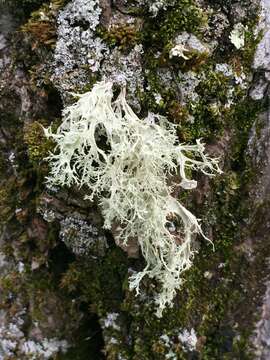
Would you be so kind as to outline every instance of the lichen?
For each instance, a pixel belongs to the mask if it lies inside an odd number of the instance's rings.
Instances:
[[[104,228],[109,229],[116,226],[117,233],[116,241],[127,246],[129,239],[137,238],[147,264],[144,270],[131,276],[130,287],[139,293],[139,284],[145,275],[158,280],[162,285],[162,290],[156,299],[158,306],[158,316],[161,316],[163,310],[167,304],[171,306],[175,291],[181,286],[181,273],[190,267],[194,251],[192,244],[193,234],[203,234],[198,221],[191,213],[171,196],[175,185],[168,187],[166,177],[177,173],[178,166],[181,179],[180,186],[184,189],[192,189],[197,186],[197,182],[188,178],[187,169],[200,170],[207,175],[212,176],[216,173],[221,173],[217,159],[211,159],[204,151],[204,146],[198,139],[196,145],[174,145],[177,141],[174,127],[163,117],[151,114],[141,122],[126,102],[123,88],[116,102],[112,102],[112,83],[101,83],[95,85],[91,92],[81,95],[77,103],[65,109],[63,122],[54,135],[50,129],[45,129],[45,134],[56,141],[56,152],[50,155],[51,167],[51,174],[48,179],[50,184],[87,186],[91,193],[86,198],[92,200],[98,195],[104,218]],[[175,221],[181,229],[171,232],[165,225],[170,221]],[[99,137],[105,137],[109,151],[99,145]],[[145,215],[151,218],[145,222]],[[109,196],[102,196],[103,192]]]
[[[81,88],[87,84],[89,70],[94,73],[100,69],[100,64],[106,54],[109,50],[105,42],[100,37],[96,36],[95,32],[99,23],[101,12],[98,0],[76,0],[69,3],[59,14],[58,19],[57,40],[54,55],[55,62],[52,80],[58,86],[62,92],[72,89],[80,84]],[[80,71],[75,71],[80,67]]]
[[[236,48],[237,49],[241,49],[245,44],[245,33],[246,29],[243,24],[239,23],[240,24],[236,24],[230,35],[230,39],[232,43]]]
[[[102,347],[108,359],[158,360],[195,358],[212,359],[254,359],[249,353],[249,337],[252,331],[252,323],[262,277],[266,268],[265,257],[270,255],[268,242],[256,238],[256,245],[260,250],[241,242],[243,227],[247,232],[242,236],[248,242],[252,234],[257,237],[269,209],[269,203],[247,205],[249,190],[245,187],[255,176],[245,152],[251,125],[254,133],[252,147],[257,147],[262,128],[261,122],[253,122],[262,107],[261,101],[265,94],[264,63],[255,62],[259,66],[255,78],[263,79],[262,86],[254,87],[254,102],[246,98],[251,78],[250,70],[259,32],[253,34],[257,19],[256,1],[213,1],[195,0],[151,1],[130,0],[113,2],[112,15],[100,13],[99,24],[82,45],[81,35],[92,26],[85,20],[72,21],[74,4],[81,4],[81,12],[85,11],[88,2],[70,1],[60,14],[57,44],[68,40],[72,48],[52,63],[54,43],[43,46],[25,32],[16,35],[16,65],[19,69],[19,73],[12,73],[12,89],[25,71],[30,77],[31,89],[27,88],[33,107],[25,97],[22,114],[20,101],[15,103],[14,93],[1,95],[2,109],[1,134],[8,134],[7,139],[1,137],[1,180],[1,228],[4,232],[1,248],[5,253],[18,258],[15,270],[24,275],[32,266],[31,272],[42,275],[24,280],[23,287],[39,301],[31,308],[25,295],[27,310],[24,329],[31,327],[33,318],[43,325],[53,312],[52,307],[47,317],[49,301],[57,290],[51,288],[52,282],[57,288],[61,277],[61,308],[68,313],[67,320],[72,328],[71,337],[75,346],[66,354],[56,356],[62,359],[82,359],[95,357]],[[80,230],[91,231],[92,226],[102,233],[101,224],[93,225],[89,208],[96,210],[94,205],[82,200],[86,188],[53,190],[47,198],[47,206],[38,202],[44,189],[40,179],[43,175],[43,137],[39,137],[40,127],[33,133],[30,125],[46,117],[45,126],[56,117],[52,108],[57,108],[59,117],[62,104],[53,100],[60,95],[56,91],[50,92],[56,85],[66,105],[74,102],[69,92],[87,92],[103,77],[121,84],[126,83],[128,103],[144,118],[149,110],[166,116],[176,126],[178,139],[192,143],[200,136],[209,144],[209,153],[216,152],[224,155],[225,175],[211,182],[198,176],[199,188],[177,195],[182,203],[203,219],[205,232],[215,243],[215,253],[207,244],[196,242],[200,250],[194,261],[194,265],[184,274],[185,284],[175,297],[173,309],[166,308],[161,322],[154,315],[154,297],[161,287],[155,280],[145,277],[141,283],[139,297],[128,290],[128,277],[140,271],[145,265],[142,257],[131,259],[111,241],[111,234],[107,233],[108,249],[98,257],[91,246],[83,255],[71,255],[72,247],[84,239]],[[201,58],[191,53],[188,60],[169,56],[177,37],[184,32],[195,37],[209,48],[211,56]],[[1,283],[5,285],[1,290],[5,311],[14,314],[14,300],[19,293],[24,294],[22,288],[16,290],[17,276],[7,276]],[[230,34],[239,22],[245,27],[245,46],[238,50],[230,41]],[[28,15],[33,10],[37,10],[42,3],[37,0],[12,1],[14,7]],[[196,333],[196,348],[190,351],[179,339],[180,334],[191,334],[193,328]],[[53,240],[50,233],[44,237],[44,224],[35,215],[37,203],[48,226],[54,228]],[[59,334],[53,329],[49,335],[42,332],[42,338],[66,339],[66,329]],[[100,57],[87,56],[84,49],[100,47],[104,46]],[[112,326],[103,327],[103,322],[113,314],[118,314],[116,321],[117,329]],[[257,169],[265,158],[261,144],[255,159]],[[36,115],[37,104],[45,99],[49,103]],[[100,12],[100,2],[86,17],[91,18]],[[107,40],[99,33],[101,22],[105,33],[112,33]],[[14,108],[7,110],[5,99],[12,98]],[[71,314],[67,312],[68,307],[81,325],[77,329]],[[92,324],[99,321],[102,326],[90,332]],[[72,60],[72,68],[65,68],[69,55]],[[172,231],[178,228],[171,220],[168,225]],[[1,71],[8,63],[5,57],[1,63]],[[67,14],[65,27],[61,19],[63,13]],[[98,71],[93,72],[91,68],[96,60]],[[23,87],[18,93],[23,93],[28,80],[24,79]],[[132,28],[138,18],[142,26]],[[249,213],[257,213],[248,224]],[[49,278],[45,268],[56,276]],[[65,321],[56,321],[55,329]],[[28,131],[34,136],[27,142]],[[28,125],[21,128],[26,116]],[[117,237],[117,230],[112,228],[112,234]],[[59,229],[65,237],[58,238]],[[9,39],[0,44],[6,47]],[[34,340],[26,334],[26,341]],[[122,29],[126,24],[131,30]],[[8,82],[5,77],[1,84]]]
[[[60,232],[60,237],[64,242],[67,246],[67,247],[71,249],[74,254],[81,256],[86,256],[90,254],[93,256],[104,256],[106,250],[108,246],[105,236],[100,234],[97,228],[93,225],[87,223],[81,219],[77,218],[69,218],[67,217],[60,222],[61,229]]]

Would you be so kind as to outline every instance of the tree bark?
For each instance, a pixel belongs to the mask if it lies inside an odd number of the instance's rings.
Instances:
[[[0,286],[0,359],[107,359],[111,360],[216,359],[270,359],[270,288],[269,269],[270,247],[269,237],[270,211],[270,119],[269,115],[270,43],[270,4],[268,0],[227,0],[186,0],[154,1],[132,0],[100,1],[96,0],[0,1]],[[193,144],[201,137],[210,155],[219,157],[223,174],[212,178],[197,174],[198,188],[175,195],[202,221],[203,229],[215,246],[198,237],[193,243],[197,250],[192,268],[184,273],[185,281],[174,300],[173,306],[165,310],[162,319],[156,318],[153,298],[160,285],[152,279],[145,278],[141,285],[141,293],[138,297],[127,287],[130,273],[144,269],[144,260],[135,241],[126,247],[116,246],[116,231],[105,231],[99,206],[84,200],[85,189],[61,187],[49,188],[45,182],[51,168],[46,158],[55,145],[46,139],[42,127],[57,128],[61,122],[62,110],[74,101],[72,93],[81,93],[91,90],[94,84],[103,79],[114,81],[116,94],[120,86],[126,85],[128,102],[139,116],[145,117],[149,111],[163,115],[176,125],[180,142]]]

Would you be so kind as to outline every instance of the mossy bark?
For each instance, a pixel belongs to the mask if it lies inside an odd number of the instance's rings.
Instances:
[[[65,70],[65,57],[61,71],[57,72],[58,63],[54,57],[61,34],[58,30],[58,17],[73,1],[20,1],[0,1],[0,212],[0,315],[0,358],[7,359],[130,359],[135,360],[170,359],[268,359],[270,354],[268,333],[269,297],[268,275],[270,251],[269,234],[270,175],[269,114],[267,69],[252,67],[256,47],[261,40],[264,29],[256,32],[261,10],[259,2],[245,1],[178,0],[165,2],[121,1],[100,1],[101,14],[92,38],[101,39],[104,48],[98,71],[91,70],[91,63]],[[213,179],[198,176],[198,188],[190,193],[181,193],[180,198],[202,221],[205,231],[214,243],[214,248],[202,239],[193,239],[198,249],[192,268],[185,273],[185,282],[175,299],[173,307],[166,310],[162,319],[156,317],[152,298],[159,285],[146,278],[142,285],[142,296],[137,297],[127,288],[130,271],[140,271],[144,265],[143,257],[131,258],[114,243],[113,234],[102,229],[103,220],[97,205],[84,202],[84,189],[46,189],[46,178],[49,168],[45,158],[54,145],[44,138],[42,127],[51,124],[55,127],[60,123],[63,106],[73,101],[68,91],[89,90],[98,79],[126,70],[117,63],[108,65],[111,60],[128,59],[127,90],[136,112],[143,116],[149,111],[163,114],[178,126],[179,140],[192,143],[202,137],[210,153],[220,157],[223,174]],[[84,254],[73,251],[84,230],[89,232],[90,227],[98,233],[97,240],[106,238],[106,246],[95,246]],[[53,339],[63,343],[49,356],[41,352],[27,352],[23,345],[31,341],[45,349],[44,339]],[[186,34],[192,34],[206,51],[201,52],[190,43],[185,43],[184,57],[171,56],[171,50]],[[245,27],[245,45],[240,49],[235,48],[230,36],[235,26],[240,23]],[[83,32],[90,26],[87,22],[69,23]],[[262,96],[249,96],[258,85],[264,89]],[[11,336],[7,331],[11,323],[21,331]],[[75,76],[84,71],[83,80]],[[15,343],[8,348],[4,340]],[[156,13],[149,4],[158,6]],[[85,56],[76,50],[76,56]]]

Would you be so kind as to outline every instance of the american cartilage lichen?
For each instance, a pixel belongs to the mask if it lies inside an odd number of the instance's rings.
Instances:
[[[175,187],[179,186],[185,189],[194,189],[198,183],[187,176],[187,170],[200,170],[205,174],[210,176],[221,172],[216,158],[210,158],[204,151],[204,146],[198,139],[195,145],[184,145],[178,143],[175,126],[162,116],[150,113],[145,119],[139,119],[127,103],[123,87],[117,100],[113,100],[113,82],[101,82],[94,85],[92,91],[78,96],[80,100],[63,110],[63,122],[54,134],[50,128],[45,130],[46,135],[54,140],[56,144],[55,151],[48,157],[51,164],[51,173],[48,179],[49,184],[85,186],[90,192],[85,198],[91,200],[98,199],[104,218],[104,227],[108,229],[117,228],[116,242],[127,246],[129,239],[136,238],[146,262],[144,270],[130,276],[130,288],[139,293],[139,286],[144,275],[155,279],[161,284],[161,289],[156,295],[156,302],[158,306],[157,315],[161,316],[166,305],[171,306],[174,297],[182,282],[182,272],[188,269],[191,265],[194,252],[193,238],[195,234],[203,234],[198,219],[171,195]],[[181,179],[179,184],[173,183],[171,179],[178,173]]]

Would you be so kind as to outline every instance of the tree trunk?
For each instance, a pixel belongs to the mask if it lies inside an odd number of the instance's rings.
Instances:
[[[0,359],[99,359],[122,360],[205,359],[270,359],[270,287],[269,270],[270,248],[269,236],[270,218],[270,122],[268,98],[268,86],[270,78],[270,0],[166,0],[70,0],[0,0],[0,270]],[[196,189],[176,194],[177,198],[201,220],[203,231],[214,245],[199,236],[192,241],[196,251],[192,267],[183,274],[184,282],[174,299],[172,306],[165,309],[162,318],[156,317],[155,293],[160,292],[160,283],[145,276],[140,285],[141,293],[137,296],[128,286],[130,273],[144,269],[145,262],[135,238],[126,246],[118,246],[116,230],[104,230],[102,214],[98,203],[85,200],[86,189],[74,186],[50,187],[45,181],[51,170],[47,157],[56,144],[46,138],[42,127],[52,126],[54,132],[61,123],[62,110],[75,101],[72,93],[83,93],[92,89],[95,83],[102,80],[112,80],[116,94],[121,86],[126,86],[127,101],[137,115],[143,118],[150,112],[166,116],[176,127],[180,143],[194,144],[198,138],[205,142],[207,151],[213,157],[218,157],[223,173],[210,178],[202,174],[195,175],[198,185]]]

